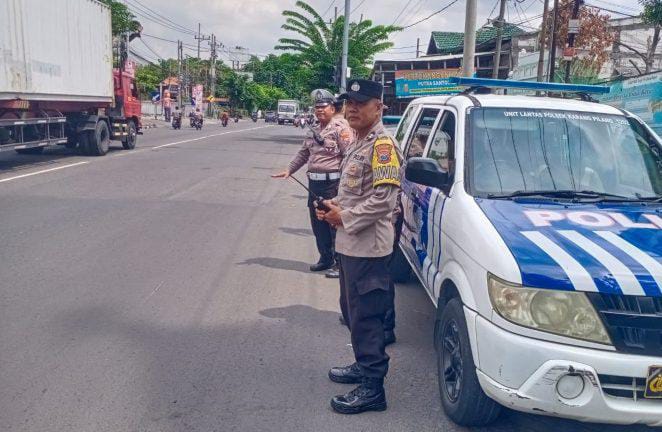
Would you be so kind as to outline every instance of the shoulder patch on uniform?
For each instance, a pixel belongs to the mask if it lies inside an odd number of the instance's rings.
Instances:
[[[400,186],[400,162],[392,139],[387,136],[381,136],[374,141],[373,150],[372,164],[373,176],[373,187],[384,184],[390,184]]]

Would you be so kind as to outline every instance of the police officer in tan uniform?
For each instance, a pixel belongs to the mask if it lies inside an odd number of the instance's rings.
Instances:
[[[357,135],[342,163],[340,187],[336,198],[325,202],[330,209],[326,212],[318,210],[317,216],[337,228],[336,247],[340,262],[341,304],[344,300],[356,362],[350,366],[331,368],[329,377],[333,382],[361,384],[348,393],[334,397],[331,401],[332,409],[343,414],[350,414],[387,409],[383,381],[388,369],[389,356],[385,352],[385,315],[392,301],[390,297],[391,282],[388,269],[394,241],[394,229],[391,221],[400,187],[400,165],[402,158],[393,140],[385,130],[381,120],[383,105],[381,100],[383,88],[381,84],[366,80],[349,81],[348,91],[339,97],[346,100],[346,117]]]
[[[305,139],[302,146],[285,171],[272,176],[276,178],[287,178],[306,164],[310,191],[316,195],[325,198],[331,198],[336,196],[340,179],[340,166],[344,155],[353,139],[354,134],[348,123],[342,115],[343,102],[338,101],[328,90],[319,89],[312,92],[311,96],[315,104],[315,114],[320,124],[314,128]],[[334,246],[335,230],[325,221],[319,220],[315,215],[314,199],[313,195],[309,193],[308,204],[312,229],[316,239],[316,243],[320,256],[318,262],[310,266],[310,271],[321,271],[331,269],[335,266],[335,255]],[[335,276],[332,272],[329,276]]]

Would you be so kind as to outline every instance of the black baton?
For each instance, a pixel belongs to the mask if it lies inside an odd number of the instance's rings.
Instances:
[[[291,176],[287,178],[289,178],[294,180],[313,196],[314,201],[314,205],[316,208],[327,212],[331,210],[328,206],[323,203],[324,199],[314,193],[294,176]]]

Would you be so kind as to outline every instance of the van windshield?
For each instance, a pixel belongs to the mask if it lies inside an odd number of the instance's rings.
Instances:
[[[619,115],[553,110],[497,108],[476,108],[471,111],[471,147],[469,164],[472,188],[477,196],[499,195],[543,191],[588,191],[630,198],[653,197],[662,195],[662,149],[655,138],[638,121]]]
[[[278,109],[279,112],[292,113],[295,111],[295,106],[293,105],[280,105],[279,104]]]

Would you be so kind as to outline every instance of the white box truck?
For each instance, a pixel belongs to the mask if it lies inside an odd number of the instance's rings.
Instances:
[[[23,153],[40,153],[47,145],[60,144],[79,148],[83,154],[102,155],[107,152],[110,140],[120,140],[126,149],[134,149],[140,128],[141,107],[134,78],[133,69],[125,62],[122,68],[113,68],[113,40],[111,28],[111,12],[107,6],[95,0],[2,0],[0,4],[0,151],[13,150]]]
[[[277,109],[277,120],[279,125],[282,125],[286,123],[294,123],[295,117],[299,113],[300,109],[300,103],[296,100],[278,100]]]

